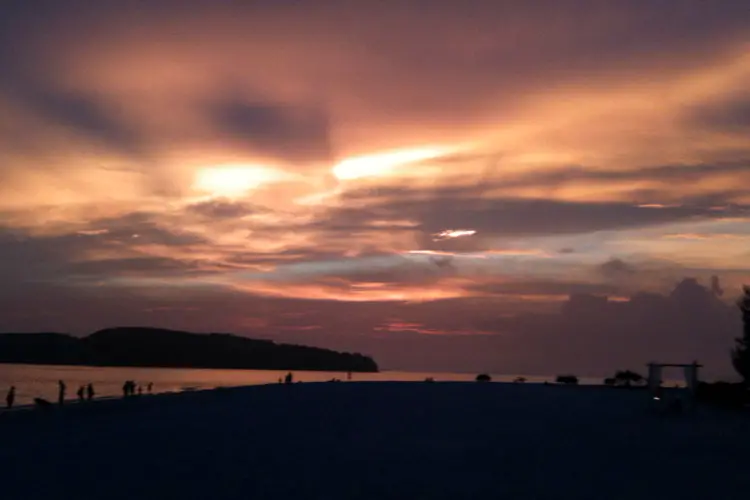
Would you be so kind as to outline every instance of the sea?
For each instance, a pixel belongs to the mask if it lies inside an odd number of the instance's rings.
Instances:
[[[66,384],[65,400],[76,400],[78,390],[82,385],[93,384],[96,399],[122,397],[124,381],[133,380],[144,394],[148,394],[148,385],[151,384],[153,394],[191,391],[252,385],[275,384],[286,375],[288,371],[165,368],[104,367],[0,364],[0,407],[4,406],[6,393],[12,385],[16,387],[15,406],[32,405],[34,398],[42,398],[55,403],[58,398],[58,381],[62,380]],[[430,377],[435,381],[475,381],[476,374],[460,373],[390,371],[382,371],[375,373],[351,373],[351,381],[422,381]],[[348,379],[347,372],[293,371],[294,382],[323,382],[337,379],[345,383]],[[529,383],[554,382],[555,376],[490,374],[493,381],[511,382],[521,375]],[[581,384],[602,384],[602,379],[579,377]]]

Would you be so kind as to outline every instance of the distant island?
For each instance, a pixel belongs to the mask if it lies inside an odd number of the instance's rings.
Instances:
[[[60,333],[10,333],[0,334],[0,363],[142,367],[241,369],[377,372],[379,367],[372,358],[356,353],[344,353],[321,348],[279,343],[268,340],[251,339],[229,334],[200,334],[166,329],[137,327],[124,327],[101,330],[82,338]]]

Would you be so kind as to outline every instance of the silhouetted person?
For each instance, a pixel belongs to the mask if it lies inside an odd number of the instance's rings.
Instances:
[[[152,392],[153,387],[153,383],[151,382],[149,382],[147,386],[147,390],[150,395]]]
[[[140,385],[138,385],[138,395],[141,396],[143,392],[143,387]]]
[[[65,396],[66,390],[66,384],[61,380],[59,380],[58,383],[59,388],[58,401],[59,405],[64,405]]]
[[[15,386],[11,386],[7,394],[6,399],[6,405],[8,409],[12,409],[15,399]]]
[[[291,384],[293,381],[293,374],[290,372],[289,371],[285,377],[285,383],[287,384]]]
[[[130,383],[131,382],[127,381],[123,384],[122,389],[123,393],[123,397],[127,397],[129,394],[130,387]]]
[[[79,401],[82,402],[84,401],[85,386],[81,385],[76,393]]]
[[[349,371],[347,373],[347,380],[352,380],[352,373],[353,372]]]
[[[92,383],[89,383],[87,386],[86,390],[87,392],[87,399],[90,401],[94,399],[95,393],[94,388]]]

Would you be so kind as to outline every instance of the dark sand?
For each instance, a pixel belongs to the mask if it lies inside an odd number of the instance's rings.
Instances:
[[[331,383],[261,386],[109,401],[67,408],[44,415],[37,412],[0,415],[0,499],[148,499],[225,499],[474,499],[750,499],[750,417],[701,407],[686,416],[660,416],[649,413],[647,392],[591,387],[458,383]]]

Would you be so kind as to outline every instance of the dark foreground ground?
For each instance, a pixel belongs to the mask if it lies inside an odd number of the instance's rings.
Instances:
[[[645,391],[527,385],[457,383],[327,383],[262,386],[81,405],[46,414],[0,414],[0,499],[193,499],[475,499],[750,499],[750,416],[699,408],[687,416],[661,416],[650,413]]]

